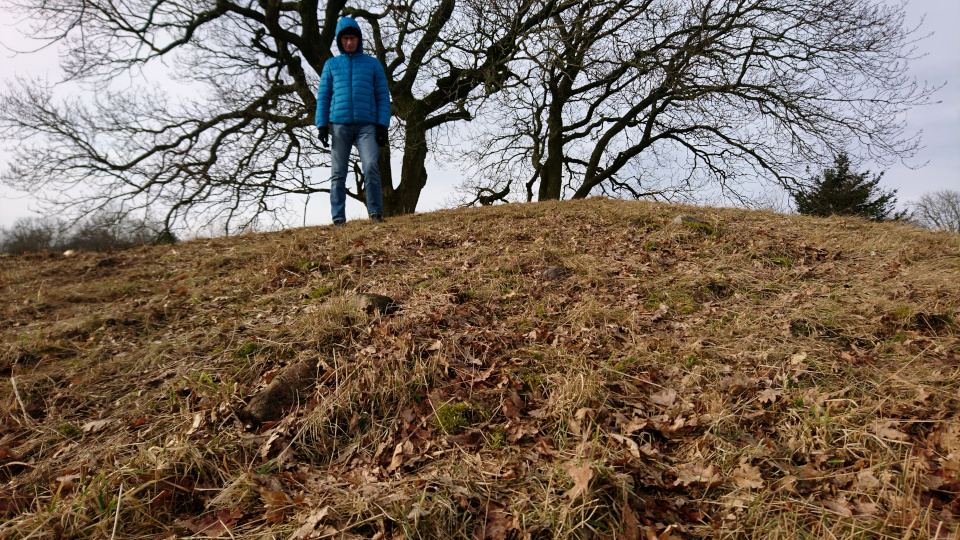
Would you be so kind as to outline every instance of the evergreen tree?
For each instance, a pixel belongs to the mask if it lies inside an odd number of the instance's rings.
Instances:
[[[812,177],[808,185],[796,191],[790,192],[800,214],[824,217],[835,215],[858,215],[876,222],[901,219],[906,216],[907,211],[895,212],[896,190],[884,191],[878,185],[884,173],[870,177],[870,171],[859,173],[852,171],[849,156],[844,153],[835,156],[834,167],[825,169],[821,175]]]

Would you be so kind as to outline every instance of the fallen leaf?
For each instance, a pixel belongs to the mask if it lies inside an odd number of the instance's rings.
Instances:
[[[186,433],[186,435],[191,435],[197,431],[203,419],[203,413],[196,413],[193,421],[192,426]]]
[[[614,433],[610,433],[609,436],[614,440],[622,443],[626,445],[631,455],[636,458],[641,458],[639,446],[637,442],[628,437]]]
[[[582,466],[582,467],[571,464],[569,464],[564,468],[574,482],[574,486],[565,493],[565,497],[573,500],[582,495],[588,491],[589,483],[593,476],[593,470],[591,465]]]
[[[949,471],[956,475],[960,472],[960,453],[956,452],[953,452],[937,460],[941,468],[946,471]]]
[[[283,506],[288,505],[291,501],[290,497],[283,491],[261,491],[261,497],[266,505],[271,506]]]
[[[426,517],[430,515],[430,510],[422,507],[419,503],[415,503],[412,507],[412,509],[408,512],[406,516],[408,520],[416,521],[422,517]]]
[[[853,513],[848,502],[840,500],[831,501],[826,499],[823,504],[826,508],[839,515],[842,517],[852,517]]]
[[[522,410],[523,402],[516,390],[513,390],[503,401],[503,410],[505,418],[514,419],[519,418]]]
[[[859,471],[856,476],[858,489],[863,491],[870,492],[875,491],[881,484],[880,480],[877,479],[872,471],[868,470]]]
[[[286,518],[286,510],[292,501],[288,495],[282,491],[263,491],[260,493],[266,507],[266,522],[269,524],[275,524],[282,523]]]
[[[672,524],[666,527],[665,530],[655,537],[658,540],[680,540],[680,538],[672,534],[673,530],[677,527]]]
[[[658,456],[660,454],[659,450],[653,448],[651,444],[648,442],[639,448],[640,452],[645,456],[649,458]]]
[[[675,403],[677,396],[677,392],[672,389],[666,389],[650,396],[650,400],[655,404],[665,407],[671,407]]]
[[[741,462],[740,467],[731,473],[731,477],[738,486],[745,489],[760,489],[764,487],[764,483],[763,478],[758,467],[751,466],[746,462]]]
[[[311,534],[316,529],[317,525],[329,516],[331,512],[331,506],[324,506],[323,508],[313,510],[307,517],[299,528],[289,537],[293,540],[298,540],[308,538]]]
[[[398,443],[394,451],[391,462],[387,468],[387,472],[391,473],[401,466],[404,460],[404,456],[412,454],[414,450],[412,442],[408,439],[400,443]]]
[[[663,303],[661,303],[658,308],[651,317],[651,322],[656,322],[663,318],[669,311],[669,306]]]
[[[863,503],[858,503],[853,506],[853,510],[856,514],[861,515],[870,516],[874,516],[879,514],[879,508],[876,504],[869,502],[861,502]]]
[[[945,483],[945,479],[941,477],[932,475],[926,475],[921,479],[921,484],[928,490],[937,490]]]
[[[622,511],[624,531],[624,538],[627,540],[641,540],[640,531],[638,518],[632,509],[628,504],[624,503],[622,506]]]
[[[101,420],[98,420],[85,423],[81,428],[84,433],[95,433],[101,431],[111,424],[116,421],[113,419],[105,419]]]
[[[647,419],[637,417],[633,417],[630,421],[622,424],[618,422],[618,424],[623,430],[625,434],[630,435],[636,432],[650,427],[650,421]]]
[[[907,434],[893,427],[897,423],[890,421],[880,424],[879,422],[874,425],[875,434],[881,438],[896,441],[904,441],[909,438]]]
[[[797,493],[796,485],[798,480],[795,476],[785,476],[777,480],[773,485],[773,489],[778,492]]]
[[[807,463],[795,469],[795,474],[800,478],[804,480],[810,480],[822,478],[822,474],[816,467],[813,463]]]
[[[500,507],[496,505],[488,504],[480,519],[482,519],[480,526],[476,531],[475,536],[476,540],[506,540],[513,528],[513,520],[510,514]]]
[[[767,403],[773,403],[777,401],[777,399],[783,395],[782,391],[776,389],[768,388],[759,393],[758,397],[758,401],[762,404]]]
[[[203,536],[211,538],[219,538],[228,535],[230,530],[235,526],[239,519],[243,514],[242,510],[238,508],[233,511],[226,510],[222,510],[215,515],[208,515],[201,518],[181,518],[174,521],[174,525],[186,528],[196,534],[203,534]]]
[[[721,483],[721,478],[712,465],[704,466],[699,463],[689,463],[680,465],[677,472],[677,479],[673,485],[674,487],[681,486],[689,486],[693,485],[707,487],[712,487]]]

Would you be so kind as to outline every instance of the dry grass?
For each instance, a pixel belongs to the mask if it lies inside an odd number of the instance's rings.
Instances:
[[[0,538],[280,537],[393,538],[957,538],[960,513],[958,382],[960,375],[960,236],[845,218],[817,219],[729,209],[693,208],[596,199],[439,212],[393,219],[383,226],[352,222],[346,229],[312,228],[65,258],[53,254],[1,258],[0,431]],[[300,362],[319,362],[315,391],[284,419],[258,427],[244,425],[236,415],[283,367]],[[349,299],[355,291],[390,295],[402,308],[389,316],[358,312]],[[671,223],[675,216],[691,212],[712,226],[713,232]],[[569,270],[560,280],[540,274],[553,265]]]

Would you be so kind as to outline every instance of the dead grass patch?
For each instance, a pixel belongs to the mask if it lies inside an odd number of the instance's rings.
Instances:
[[[143,248],[115,255],[5,257],[0,260],[0,375],[0,537],[109,537],[144,537],[170,533],[196,537],[285,536],[461,538],[797,538],[947,538],[956,536],[960,511],[958,384],[960,380],[960,240],[955,236],[845,218],[813,219],[767,213],[594,199],[437,212],[394,219],[384,226],[319,227]],[[283,418],[256,427],[242,423],[237,413],[289,365],[316,365],[316,381]],[[359,312],[351,300],[357,292],[389,295],[400,307],[389,314]],[[672,225],[679,214],[695,214],[717,234]]]

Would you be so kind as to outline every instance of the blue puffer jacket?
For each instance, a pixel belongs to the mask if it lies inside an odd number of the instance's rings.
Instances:
[[[341,54],[326,61],[321,76],[317,98],[317,108],[314,121],[318,127],[325,126],[329,123],[346,124],[379,124],[389,127],[391,112],[389,89],[384,68],[379,60],[363,53],[363,40],[361,36],[357,50],[353,53],[345,53],[341,46],[339,37],[341,32],[348,27],[360,28],[356,21],[349,17],[342,17],[338,23],[336,31],[336,42]]]

